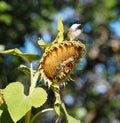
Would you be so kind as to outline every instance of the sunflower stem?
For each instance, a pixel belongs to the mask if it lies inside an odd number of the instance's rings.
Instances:
[[[40,72],[38,70],[34,75],[33,72],[33,66],[31,62],[30,65],[30,74],[31,72],[30,78],[31,84],[29,92],[29,94],[31,94],[35,87],[39,76],[40,74]]]
[[[25,116],[25,123],[30,123],[31,111],[31,110],[27,112]]]
[[[61,104],[62,103],[59,90],[59,86],[57,85],[52,85],[51,88],[54,93],[56,99],[55,104]]]
[[[29,94],[31,94],[34,88],[33,75],[33,66],[31,62],[30,64],[30,85],[31,83],[30,87]]]

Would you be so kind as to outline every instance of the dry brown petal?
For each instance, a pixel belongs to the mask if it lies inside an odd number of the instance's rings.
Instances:
[[[85,48],[84,44],[80,43],[81,42],[71,41],[64,41],[62,42],[63,43],[55,44],[43,54],[42,61],[41,59],[39,70],[43,70],[41,71],[43,72],[45,77],[52,82],[60,82],[64,80],[74,67],[80,58],[82,58],[82,54],[85,52]]]

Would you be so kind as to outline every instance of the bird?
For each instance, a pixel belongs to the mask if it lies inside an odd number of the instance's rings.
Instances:
[[[83,23],[78,22],[73,24],[72,24],[69,29],[67,35],[67,40],[71,41],[78,40],[78,39],[80,35],[83,31]]]

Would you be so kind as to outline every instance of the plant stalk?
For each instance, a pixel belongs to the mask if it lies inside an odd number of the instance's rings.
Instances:
[[[61,104],[62,103],[60,95],[60,94],[59,90],[60,92],[59,87],[58,85],[54,85],[52,86],[51,87],[51,88],[54,93],[56,99],[55,104]]]
[[[54,111],[54,109],[52,108],[47,108],[49,109],[45,109],[41,111],[34,115],[34,116],[31,121],[31,123],[35,123],[34,122],[36,118],[44,113],[48,112],[49,111]]]
[[[25,123],[30,123],[31,111],[31,110],[27,112],[25,116]]]
[[[31,82],[29,93],[30,94],[31,94],[35,87],[39,76],[41,74],[39,73],[41,72],[37,71],[34,76],[33,71],[33,67],[31,62],[30,64],[30,70],[31,74],[30,78]]]

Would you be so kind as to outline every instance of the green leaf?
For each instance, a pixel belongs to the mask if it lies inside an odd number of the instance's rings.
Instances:
[[[64,115],[66,119],[67,123],[80,123],[80,121],[74,118],[68,114],[64,104],[62,102],[61,106],[61,110]]]
[[[58,31],[63,33],[64,31],[63,23],[62,22],[62,18],[60,16],[58,19]]]
[[[10,25],[12,21],[12,17],[10,15],[6,14],[2,14],[1,16],[0,14],[0,21],[6,23],[4,24]]]
[[[50,46],[51,46],[51,43],[46,43],[40,38],[38,38],[38,45],[40,45],[44,50]]]
[[[38,45],[42,46],[46,44],[45,43],[41,38],[38,38]]]
[[[63,36],[64,30],[64,29],[61,17],[59,17],[58,20],[58,33],[56,39],[52,42],[55,43],[61,43],[64,39],[64,34]]]
[[[31,63],[32,61],[40,59],[39,55],[31,54],[26,54],[28,53],[24,54],[20,54],[19,56],[24,59]]]
[[[61,112],[60,108],[60,104],[55,104],[54,107],[55,112],[60,116]]]
[[[0,118],[3,112],[3,110],[0,110]]]
[[[113,8],[117,3],[117,1],[115,0],[108,0],[110,1],[104,0],[103,2],[105,7],[109,9],[109,8]]]
[[[12,55],[22,54],[22,52],[16,48],[14,49],[7,50],[0,52],[0,53],[5,54],[14,54]]]
[[[67,115],[67,122],[70,123],[80,123],[80,121],[69,115]]]
[[[55,110],[58,115],[60,116],[60,114],[63,114],[65,118],[67,123],[80,123],[80,121],[74,118],[68,114],[64,104],[63,103],[61,104],[55,104],[54,107]]]
[[[43,49],[45,49],[51,46],[51,45],[55,43],[61,43],[64,39],[64,28],[61,17],[59,17],[58,20],[58,32],[57,36],[53,42],[52,43],[52,44],[50,43],[46,43],[41,39],[39,37],[38,42],[38,43],[41,47],[42,46]]]
[[[19,82],[14,82],[16,83],[12,83],[7,86],[4,90],[4,91],[3,95],[8,108],[8,110],[10,114],[10,115],[14,122],[16,122],[22,118],[31,108],[32,106],[36,108],[41,106],[45,103],[47,98],[47,94],[44,89],[40,88],[41,87],[34,88],[34,89],[30,95],[26,96],[24,93],[24,89],[23,85]]]
[[[11,118],[6,105],[5,103],[0,106],[0,110],[2,110],[3,111],[0,117],[0,123],[13,123],[13,120]]]
[[[110,102],[111,106],[112,106],[118,109],[120,109],[120,101],[118,100],[113,100]]]
[[[0,52],[2,54],[10,54],[19,56],[24,59],[31,63],[33,60],[38,60],[40,57],[38,55],[32,54],[23,53],[18,49],[17,48],[13,49],[7,50]]]
[[[27,66],[23,65],[20,65],[18,68],[18,69],[26,74],[26,75],[30,77],[30,70]]]
[[[10,5],[7,3],[3,1],[0,1],[0,12],[2,12],[7,11],[12,9],[11,5]]]

